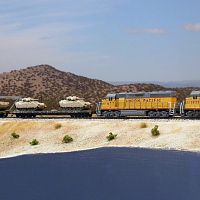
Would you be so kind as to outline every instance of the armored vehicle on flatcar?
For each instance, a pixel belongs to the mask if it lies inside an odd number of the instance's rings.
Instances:
[[[91,103],[89,102],[84,101],[84,100],[85,99],[74,96],[70,96],[68,97],[64,100],[61,100],[59,103],[59,104],[62,109],[69,110],[82,110],[91,109]]]
[[[127,93],[123,93],[109,94],[103,99],[102,99],[101,103],[97,104],[97,116],[111,117],[115,117],[138,116],[148,116],[151,118],[167,118],[171,116],[174,116],[176,110],[177,102],[176,92],[174,91],[160,91],[156,92],[147,92]]]
[[[27,98],[23,98],[15,102],[15,106],[17,110],[25,110],[40,111],[44,110],[46,107],[47,106],[43,103],[40,103],[38,99],[34,99],[29,97]]]

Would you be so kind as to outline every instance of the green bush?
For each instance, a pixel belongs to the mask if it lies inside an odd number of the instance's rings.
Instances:
[[[160,133],[158,129],[158,125],[154,125],[156,126],[151,130],[152,136],[156,136],[160,135]]]
[[[33,146],[40,144],[38,143],[40,142],[35,139],[34,139],[29,143]]]
[[[117,135],[118,134],[113,134],[111,131],[107,137],[106,137],[108,140],[109,141],[116,139]]]
[[[14,132],[10,135],[15,139],[18,139],[20,136]]]
[[[144,122],[143,121],[140,125],[140,128],[147,128],[147,124]]]
[[[62,124],[58,123],[56,124],[55,124],[54,128],[56,129],[60,129],[62,126]]]
[[[62,141],[64,142],[62,143],[69,143],[73,141],[73,138],[68,135],[65,135]]]

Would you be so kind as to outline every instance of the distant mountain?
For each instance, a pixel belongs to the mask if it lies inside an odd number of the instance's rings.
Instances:
[[[160,85],[164,87],[171,88],[178,88],[193,87],[200,87],[200,79],[199,81],[197,80],[193,80],[189,81],[189,80],[187,81],[180,81],[164,82],[152,81],[151,84],[155,84]],[[111,82],[109,83],[115,85],[118,86],[116,85],[132,84],[136,84],[139,82],[133,81],[123,81],[119,82],[115,81],[117,82]],[[144,82],[142,83],[149,84],[149,82],[148,82]]]
[[[157,84],[123,84],[119,86],[114,85],[100,80],[92,79],[81,76],[76,75],[69,72],[65,72],[58,70],[52,66],[46,65],[40,65],[18,70],[14,70],[10,72],[5,72],[0,74],[0,96],[17,96],[38,98],[43,101],[51,108],[58,108],[58,101],[68,96],[73,95],[85,98],[87,100],[93,103],[93,105],[106,95],[107,93],[122,92],[152,91],[165,90],[169,90],[169,88],[166,88]],[[175,88],[178,92],[180,98],[183,98],[191,92],[194,88],[181,89]]]
[[[159,84],[163,85],[165,87],[174,87],[172,88],[177,87],[177,88],[192,87],[200,87],[200,80],[198,81],[199,80],[196,80],[192,81],[180,81],[174,82],[176,81],[172,82],[160,82]]]

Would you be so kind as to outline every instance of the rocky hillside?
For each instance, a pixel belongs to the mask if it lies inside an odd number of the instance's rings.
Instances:
[[[24,97],[28,96],[41,99],[47,101],[55,100],[55,101],[70,95],[74,95],[81,96],[95,103],[97,97],[105,94],[112,89],[112,85],[102,81],[98,80],[91,79],[80,76],[67,72],[63,72],[56,69],[48,65],[38,65],[40,66],[29,67],[25,69],[10,71],[12,72],[0,74],[0,87],[1,95],[9,95],[24,96]]]
[[[143,91],[164,90],[168,90],[160,85],[148,84],[131,84],[116,86],[110,84],[100,80],[92,79],[80,76],[67,72],[60,71],[48,65],[37,65],[39,66],[29,67],[25,69],[18,70],[14,70],[10,72],[0,74],[0,86],[1,96],[13,96],[11,95],[27,97],[28,96],[40,99],[48,104],[52,109],[58,107],[57,102],[61,99],[67,96],[74,95],[81,97],[83,97],[87,100],[93,103],[97,102],[109,92],[130,92]],[[182,88],[179,92],[181,99],[190,92],[193,88],[189,88],[183,95]]]

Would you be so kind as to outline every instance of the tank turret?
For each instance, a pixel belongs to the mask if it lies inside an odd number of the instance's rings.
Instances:
[[[29,97],[30,98],[23,98],[16,102],[15,105],[16,109],[21,110],[36,110],[40,111],[45,109],[46,107],[47,106],[43,103],[40,103],[38,99],[34,99]]]
[[[3,111],[8,109],[10,104],[11,103],[7,102],[0,101],[0,111]]]
[[[85,99],[74,96],[70,96],[68,97],[64,100],[61,100],[59,103],[60,107],[63,109],[78,109],[83,110],[92,108],[91,107],[91,103],[89,102],[84,101],[84,100]]]

